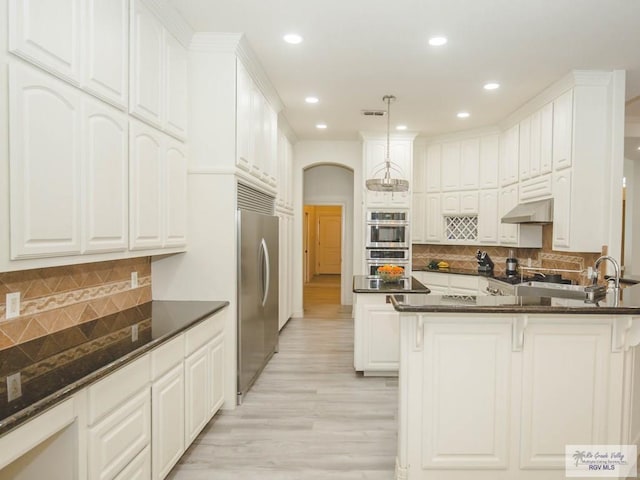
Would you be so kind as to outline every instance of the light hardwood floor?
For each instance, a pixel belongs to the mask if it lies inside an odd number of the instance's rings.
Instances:
[[[334,313],[328,317],[322,314],[324,306],[310,307],[303,319],[291,319],[280,334],[280,350],[271,360],[240,406],[234,411],[223,411],[216,415],[169,475],[172,480],[353,480],[358,479],[389,480],[393,478],[396,444],[397,379],[365,377],[355,374],[353,367],[353,324],[349,308],[334,306]]]

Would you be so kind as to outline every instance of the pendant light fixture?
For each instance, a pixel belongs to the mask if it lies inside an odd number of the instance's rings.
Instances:
[[[391,177],[391,167],[392,163],[390,157],[390,105],[392,101],[395,101],[396,97],[392,95],[385,95],[382,100],[387,103],[387,133],[386,156],[385,161],[383,166],[374,172],[374,176],[383,175],[382,178],[375,178],[366,180],[366,188],[371,191],[388,192],[406,192],[409,188],[409,182],[406,180]]]

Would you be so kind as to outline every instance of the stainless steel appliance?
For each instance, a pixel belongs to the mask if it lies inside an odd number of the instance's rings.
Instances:
[[[410,246],[408,211],[381,211],[371,210],[367,212],[366,235],[366,248],[409,248]]]
[[[392,264],[404,267],[406,275],[410,275],[411,268],[411,262],[408,248],[404,248],[394,249],[390,248],[386,249],[380,249],[373,248],[369,249],[366,249],[366,259],[367,275],[374,276],[378,276],[377,268],[386,264]]]
[[[518,260],[514,257],[513,250],[509,250],[509,256],[506,260],[506,272],[505,272],[507,276],[515,276],[517,273]]]
[[[278,294],[278,238],[279,226],[277,217],[240,209],[237,218],[239,259],[238,264],[238,319],[237,384],[238,404],[242,402],[243,395],[247,392],[277,349],[278,341]]]

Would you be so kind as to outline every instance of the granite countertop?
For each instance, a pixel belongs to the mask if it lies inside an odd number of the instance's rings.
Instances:
[[[452,274],[465,275],[480,276],[493,277],[493,273],[481,273],[477,271],[477,269],[448,268],[440,269],[431,269],[426,266],[420,266],[416,267],[412,267],[412,271],[417,272],[422,272],[445,273]]]
[[[581,300],[573,300],[561,298],[518,296],[473,296],[451,295],[429,295],[418,298],[402,295],[394,295],[390,298],[396,311],[413,313],[428,312],[451,313],[502,313],[565,314],[640,315],[640,285],[621,289],[620,295],[621,299],[617,302],[609,298],[595,303],[587,303]]]
[[[4,434],[57,404],[74,393],[123,366],[172,338],[183,331],[229,305],[228,301],[153,301],[88,322],[0,351],[0,435]],[[22,384],[22,396],[11,402],[7,402],[6,377],[20,371]],[[136,324],[138,329],[138,338],[134,343],[131,331]]]
[[[430,289],[413,277],[403,277],[398,283],[384,283],[379,277],[360,275],[353,276],[353,293],[378,293],[393,294],[397,293],[412,294],[426,294],[430,293]]]

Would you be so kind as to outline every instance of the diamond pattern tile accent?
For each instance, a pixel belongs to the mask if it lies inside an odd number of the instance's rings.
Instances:
[[[12,272],[0,273],[0,351],[81,324],[92,321],[102,316],[109,315],[151,300],[151,269],[150,256],[130,259]],[[6,320],[5,294],[11,292],[21,292],[21,316],[10,320]],[[130,290],[130,271],[137,271],[139,278],[139,288]]]

